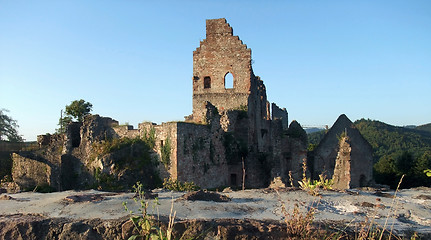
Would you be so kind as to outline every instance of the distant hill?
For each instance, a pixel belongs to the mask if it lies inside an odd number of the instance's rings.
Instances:
[[[395,153],[397,152],[408,151],[414,154],[421,154],[427,150],[431,151],[431,124],[422,125],[415,128],[398,127],[374,120],[361,119],[354,122],[355,125],[361,133],[373,147],[375,155],[375,161],[378,161],[382,156]],[[313,132],[308,135],[309,143],[317,145],[323,137],[326,132],[323,130],[318,132]]]
[[[428,186],[431,184],[431,178],[427,178],[423,172],[424,169],[431,168],[431,124],[422,125],[417,127],[397,127],[378,121],[366,119],[361,119],[354,122],[357,128],[373,148],[374,154],[374,162],[375,178],[377,182],[389,185],[395,188],[402,174],[406,175],[403,182],[403,187],[410,187],[423,185]],[[325,134],[325,130],[308,134],[308,138],[310,145],[309,150],[318,144]]]
[[[423,154],[426,150],[431,151],[431,130],[430,132],[419,130],[417,129],[420,127],[414,128],[396,127],[379,121],[361,119],[354,123],[361,133],[373,147],[375,154],[375,161],[379,160],[381,157],[399,152],[407,151],[417,156]]]
[[[426,124],[419,126],[418,125],[415,129],[417,130],[430,132],[431,134],[431,123],[427,124]]]
[[[311,128],[304,128],[305,132],[308,134],[314,133],[315,132],[319,132],[325,130],[324,128],[320,128],[315,127]]]

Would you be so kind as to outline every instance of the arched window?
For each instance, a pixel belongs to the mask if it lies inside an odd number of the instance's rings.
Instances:
[[[205,89],[210,88],[211,88],[211,79],[208,75],[207,77],[204,77],[204,87]]]
[[[224,80],[225,84],[225,89],[232,89],[234,87],[233,82],[233,76],[229,71],[225,76]]]

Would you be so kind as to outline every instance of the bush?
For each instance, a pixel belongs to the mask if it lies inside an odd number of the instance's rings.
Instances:
[[[184,192],[185,191],[192,191],[199,190],[200,188],[192,182],[186,182],[182,183],[179,181],[175,179],[173,179],[169,177],[164,179],[163,188],[166,189],[174,191]]]

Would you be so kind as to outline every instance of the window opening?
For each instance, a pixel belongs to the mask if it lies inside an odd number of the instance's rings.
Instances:
[[[225,89],[232,89],[234,87],[233,84],[233,76],[229,71],[225,76]]]
[[[208,77],[204,77],[204,87],[205,89],[210,88],[211,88],[211,78],[207,76]]]

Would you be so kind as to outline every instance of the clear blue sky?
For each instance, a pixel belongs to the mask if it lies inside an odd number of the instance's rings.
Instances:
[[[114,118],[121,123],[127,122],[135,126],[142,121],[163,122],[181,120],[192,112],[192,53],[199,45],[199,41],[205,38],[205,19],[226,17],[235,32],[252,51],[254,73],[266,83],[268,100],[288,109],[290,120],[296,120],[303,125],[332,125],[340,114],[345,113],[352,121],[362,118],[378,120],[394,125],[419,125],[431,122],[431,1],[280,1],[134,1],[0,1],[0,108],[10,109],[9,115],[18,121],[20,133],[28,140],[35,140],[38,134],[53,133],[57,127],[60,110],[72,101],[81,98],[93,104],[93,113]]]

